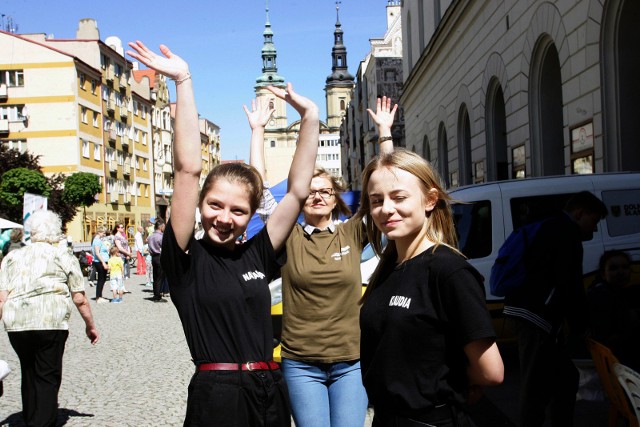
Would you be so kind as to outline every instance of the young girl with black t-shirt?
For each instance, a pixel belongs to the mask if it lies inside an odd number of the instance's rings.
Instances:
[[[361,364],[364,384],[370,401],[374,408],[373,426],[469,426],[469,419],[464,409],[466,400],[473,400],[479,386],[500,384],[503,379],[504,368],[496,343],[490,316],[486,308],[481,276],[456,249],[457,241],[448,196],[441,186],[439,177],[428,162],[415,153],[404,150],[397,150],[373,159],[363,171],[361,210],[367,217],[366,225],[369,238],[381,259],[365,293],[360,315],[361,337]],[[381,246],[381,232],[390,240],[383,252]]]
[[[138,41],[128,45],[134,50],[127,53],[147,66],[175,80],[177,96],[174,149],[174,189],[171,206],[171,217],[165,230],[161,258],[163,270],[168,278],[172,300],[178,311],[196,370],[189,387],[185,425],[238,426],[252,425],[289,426],[291,421],[286,387],[278,366],[272,359],[273,344],[268,283],[285,260],[284,244],[307,197],[316,157],[319,128],[318,109],[310,100],[297,94],[289,83],[286,89],[267,87],[275,96],[285,100],[301,114],[301,120],[298,143],[289,174],[289,189],[271,217],[267,226],[256,236],[242,245],[235,242],[243,234],[261,199],[263,185],[259,174],[254,168],[244,164],[226,164],[217,166],[210,172],[199,193],[201,158],[200,134],[191,78],[187,63],[164,46],[160,46],[161,55],[156,54]],[[266,102],[254,102],[252,114],[269,117],[273,112],[273,106]],[[194,238],[195,211],[199,206],[204,236],[200,241]],[[253,131],[252,138],[263,138],[263,133]]]

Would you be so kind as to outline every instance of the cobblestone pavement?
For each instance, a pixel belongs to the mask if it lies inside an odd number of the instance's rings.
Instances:
[[[63,377],[59,397],[60,413],[57,425],[76,426],[173,426],[182,425],[186,408],[187,388],[193,368],[177,312],[172,303],[155,303],[149,300],[152,294],[149,287],[145,287],[143,276],[132,275],[125,285],[132,294],[125,294],[123,304],[95,304],[95,288],[86,286],[87,296],[91,298],[91,307],[101,338],[97,346],[92,346],[84,333],[84,323],[74,307],[63,363]],[[2,327],[0,334],[0,357],[8,362],[13,372],[4,380],[4,396],[0,398],[0,426],[22,426],[20,387],[20,369],[19,362]],[[102,294],[107,297],[111,293],[107,284]]]
[[[86,286],[87,296],[91,298],[91,308],[101,336],[100,341],[96,346],[91,346],[84,333],[84,324],[75,307],[72,313],[63,364],[63,376],[59,397],[59,426],[181,426],[183,422],[186,408],[187,388],[193,370],[193,366],[176,309],[172,303],[155,303],[151,301],[151,287],[144,287],[144,277],[134,275],[125,283],[131,294],[125,294],[123,304],[95,304],[95,287]],[[23,426],[20,390],[20,364],[1,325],[0,327],[0,358],[8,362],[13,372],[4,380],[4,394],[0,399],[0,426]],[[111,295],[107,283],[103,292],[104,297]],[[370,415],[365,426],[370,426]]]

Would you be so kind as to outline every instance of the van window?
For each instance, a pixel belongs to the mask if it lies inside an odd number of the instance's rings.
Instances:
[[[492,234],[491,211],[491,203],[487,200],[483,200],[470,203],[459,203],[452,205],[455,226],[458,238],[459,249],[469,259],[486,257],[492,253]]]
[[[629,190],[602,191],[602,199],[609,211],[609,215],[606,218],[608,233],[611,237],[628,235],[640,233],[640,189],[633,189]]]
[[[566,203],[573,193],[566,193],[564,194],[556,194],[514,198],[510,200],[512,223],[514,230],[527,224],[555,215],[561,211]]]

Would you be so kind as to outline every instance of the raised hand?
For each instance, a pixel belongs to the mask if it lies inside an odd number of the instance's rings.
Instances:
[[[271,91],[275,96],[286,101],[290,105],[303,117],[307,114],[313,113],[318,114],[318,108],[314,102],[307,98],[295,92],[291,83],[287,83],[286,90],[272,86],[268,86],[267,89]]]
[[[260,127],[264,128],[275,111],[272,100],[265,96],[262,96],[252,100],[252,107],[250,111],[245,104],[243,108],[247,116],[250,126],[252,130]]]
[[[148,48],[140,41],[127,43],[134,51],[126,50],[128,55],[144,64],[149,68],[153,69],[166,76],[177,81],[183,80],[189,76],[189,68],[187,63],[177,55],[173,54],[168,47],[164,45],[160,45],[160,51],[163,56],[157,54]]]
[[[391,109],[391,98],[387,98],[386,96],[381,97],[383,98],[378,98],[377,101],[376,112],[374,112],[370,109],[367,110],[370,116],[378,128],[380,134],[382,134],[381,129],[390,130],[393,124],[395,115],[398,106],[396,103]]]

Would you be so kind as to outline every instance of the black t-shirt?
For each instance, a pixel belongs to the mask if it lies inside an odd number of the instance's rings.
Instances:
[[[161,257],[161,264],[169,283],[171,298],[180,316],[188,345],[194,362],[227,362],[272,361],[273,337],[270,309],[271,300],[268,285],[286,259],[285,251],[278,255],[274,252],[266,228],[244,244],[236,246],[233,251],[210,244],[203,240],[190,239],[188,254],[178,246],[170,221],[165,229]]]
[[[363,380],[369,399],[373,405],[402,416],[409,416],[427,412],[438,404],[463,402],[467,384],[467,360],[462,347],[473,341],[486,338],[495,338],[490,316],[486,307],[482,277],[464,258],[442,244],[435,251],[431,248],[395,268],[382,278],[368,296],[361,310],[360,320],[361,332],[361,363]]]

